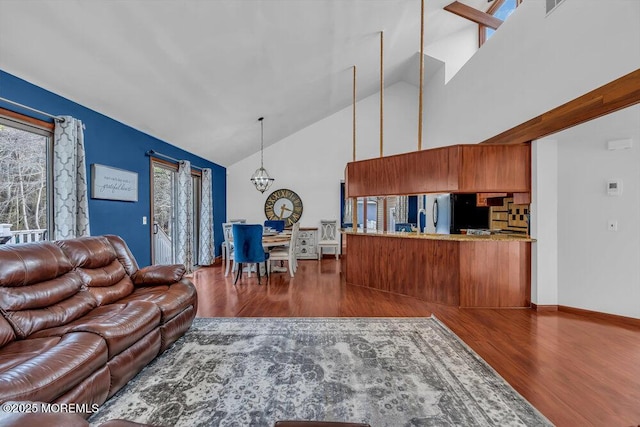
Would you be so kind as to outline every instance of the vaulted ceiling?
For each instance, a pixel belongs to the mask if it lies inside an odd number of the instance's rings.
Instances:
[[[358,99],[377,92],[379,85],[379,33],[383,29],[385,44],[385,84],[389,85],[404,79],[419,50],[420,0],[55,0],[0,0],[0,69],[17,76],[142,131],[227,167],[259,150],[259,116],[265,116],[265,146],[273,143],[349,105],[351,98],[353,64],[358,68]],[[451,0],[426,0],[425,45],[434,43],[473,24],[442,9]],[[484,10],[488,7],[487,0],[465,0],[465,4]]]

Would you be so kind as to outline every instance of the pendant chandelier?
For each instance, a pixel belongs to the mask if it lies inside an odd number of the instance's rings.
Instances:
[[[274,180],[274,178],[270,177],[267,171],[263,166],[263,123],[264,117],[260,117],[258,120],[261,125],[261,164],[260,168],[255,171],[250,180],[252,181],[255,186],[257,190],[263,193],[268,189]]]

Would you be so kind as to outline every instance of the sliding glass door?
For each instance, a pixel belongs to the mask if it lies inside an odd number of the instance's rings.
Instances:
[[[152,229],[152,252],[153,264],[172,264],[176,262],[175,255],[177,253],[176,240],[177,165],[157,159],[151,159],[152,175],[151,190],[152,198],[152,215],[151,219]],[[201,190],[201,176],[199,171],[192,170],[192,188],[191,229],[193,230],[192,249],[196,264],[199,250],[199,241],[198,241],[200,218]]]
[[[176,251],[174,246],[175,240],[175,229],[176,217],[175,212],[176,200],[176,168],[171,165],[153,160],[152,165],[153,170],[152,191],[153,205],[151,222],[153,235],[152,242],[153,264],[173,264]]]

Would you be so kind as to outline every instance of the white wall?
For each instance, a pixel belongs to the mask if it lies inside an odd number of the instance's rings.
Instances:
[[[474,25],[465,27],[465,28],[447,37],[425,47],[425,54],[440,60],[446,64],[445,75],[445,83],[451,79],[478,50],[478,27]]]
[[[557,140],[546,138],[532,142],[532,200],[530,208],[531,235],[536,237],[536,241],[532,244],[531,277],[531,301],[540,306],[547,305],[558,306],[558,149]]]
[[[340,219],[340,182],[344,177],[345,164],[352,160],[352,108],[348,107],[300,131],[265,149],[264,156],[264,166],[275,181],[267,192],[260,194],[248,179],[259,166],[260,160],[259,153],[230,166],[227,170],[228,176],[228,189],[227,218],[245,218],[251,222],[263,223],[264,219],[264,201],[273,189],[288,188],[298,193],[303,202],[304,209],[300,222],[302,226],[317,226],[321,219]],[[401,82],[386,88],[384,95],[384,155],[395,154],[415,150],[417,146],[418,89],[414,86]],[[357,160],[379,156],[379,93],[357,103]],[[265,133],[269,132],[269,117],[265,117]]]
[[[567,0],[545,18],[545,0],[528,0],[523,2],[501,27],[447,84],[445,91],[427,86],[425,90],[425,102],[434,104],[425,109],[427,146],[480,142],[637,69],[640,64],[640,1],[632,0]]]
[[[563,305],[631,317],[640,318],[640,104],[553,135],[558,142],[558,302]],[[606,149],[607,140],[633,138],[632,149],[612,151]],[[620,179],[624,182],[622,196],[607,196],[606,191],[606,182],[611,179]],[[607,231],[608,220],[617,220],[618,232]]]

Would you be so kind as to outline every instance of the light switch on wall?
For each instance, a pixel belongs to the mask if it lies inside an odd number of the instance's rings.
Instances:
[[[145,225],[147,224],[147,218],[148,217],[144,216],[142,218],[142,224]]]
[[[610,196],[620,196],[622,193],[622,181],[620,180],[609,180],[607,183],[607,194]]]

